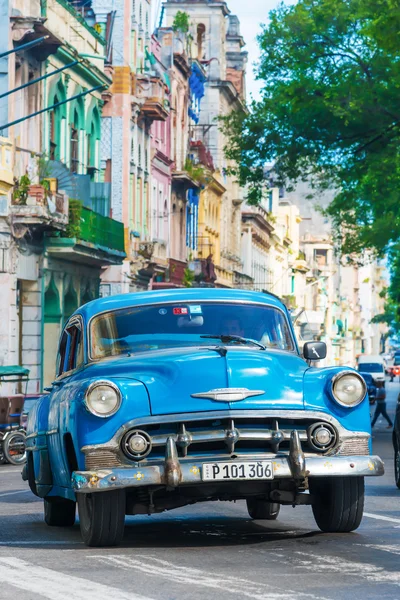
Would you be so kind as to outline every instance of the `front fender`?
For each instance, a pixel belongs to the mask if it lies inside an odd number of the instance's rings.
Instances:
[[[306,371],[304,375],[304,402],[306,410],[319,410],[335,416],[345,428],[354,431],[371,433],[368,394],[365,398],[359,405],[353,408],[347,408],[340,405],[334,401],[330,394],[330,387],[333,377],[344,370],[343,367],[329,367],[325,368],[311,368]],[[358,372],[353,369],[346,367],[345,371],[351,371]]]
[[[60,438],[71,435],[79,468],[84,468],[84,455],[80,449],[86,445],[101,444],[109,441],[120,428],[127,422],[135,418],[146,417],[150,415],[150,407],[148,393],[143,383],[134,379],[113,377],[107,377],[107,380],[111,381],[119,387],[122,395],[122,401],[119,410],[113,416],[104,418],[93,415],[86,408],[84,400],[85,393],[90,384],[100,378],[96,377],[78,381],[72,381],[64,386],[60,392],[62,396],[62,407],[60,417]]]

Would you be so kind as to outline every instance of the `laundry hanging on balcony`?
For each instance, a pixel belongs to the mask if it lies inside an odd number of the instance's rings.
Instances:
[[[190,104],[188,112],[190,117],[196,124],[199,122],[201,103],[202,98],[204,97],[205,91],[205,82],[206,78],[201,68],[197,63],[193,63],[191,70],[191,74],[189,79],[190,95]]]

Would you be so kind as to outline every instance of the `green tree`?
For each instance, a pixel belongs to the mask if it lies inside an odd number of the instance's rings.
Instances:
[[[400,0],[300,0],[295,6],[280,5],[270,16],[270,22],[258,37],[262,53],[257,76],[263,83],[261,101],[253,102],[248,113],[233,113],[224,120],[223,127],[228,136],[226,155],[236,165],[232,169],[242,185],[248,185],[248,202],[259,203],[265,183],[265,165],[272,162],[279,181],[283,184],[307,179],[315,190],[333,188],[338,192],[327,210],[344,254],[371,249],[382,255],[400,238],[400,67],[399,53]]]

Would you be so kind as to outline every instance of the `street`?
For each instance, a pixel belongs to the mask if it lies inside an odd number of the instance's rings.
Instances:
[[[208,503],[149,517],[129,517],[123,544],[118,548],[104,549],[86,548],[81,541],[78,524],[71,529],[48,528],[43,521],[42,502],[31,494],[21,477],[19,468],[7,465],[0,466],[0,572],[1,596],[3,600],[13,600],[17,592],[20,600],[39,598],[85,600],[98,599],[138,600],[188,598],[217,598],[221,599],[250,598],[275,600],[304,599],[374,599],[379,596],[395,599],[400,597],[400,524],[399,493],[394,483],[391,432],[380,417],[373,433],[374,452],[385,460],[386,472],[384,477],[367,479],[367,495],[364,519],[358,531],[352,534],[324,534],[316,530],[310,507],[283,507],[278,521],[262,524],[249,520],[244,503]],[[397,382],[387,384],[390,415],[394,412],[399,386]]]

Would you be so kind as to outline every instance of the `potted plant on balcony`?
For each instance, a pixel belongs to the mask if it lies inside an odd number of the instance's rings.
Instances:
[[[29,176],[25,174],[19,178],[14,178],[14,188],[12,196],[12,203],[17,205],[26,206],[30,188],[31,182]]]
[[[174,19],[172,27],[177,37],[180,41],[185,49],[186,53],[189,54],[190,45],[193,40],[193,38],[189,32],[190,25],[189,14],[183,11],[177,11],[176,15]],[[186,43],[186,49],[185,46],[185,41]]]

